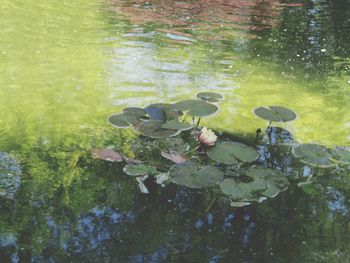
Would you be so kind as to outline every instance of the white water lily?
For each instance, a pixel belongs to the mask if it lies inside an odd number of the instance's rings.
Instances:
[[[200,142],[201,143],[210,146],[214,145],[217,140],[217,136],[215,134],[211,129],[207,129],[206,127],[203,127],[199,134],[198,138]]]

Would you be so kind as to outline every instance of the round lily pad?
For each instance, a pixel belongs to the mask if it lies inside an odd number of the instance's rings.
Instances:
[[[177,184],[185,186],[191,188],[203,188],[212,186],[216,184],[223,179],[223,172],[217,168],[213,166],[209,165],[202,167],[197,163],[192,161],[188,161],[174,166],[171,172],[171,181]]]
[[[136,117],[141,117],[147,114],[147,113],[143,108],[135,107],[127,107],[129,108],[124,108],[123,111],[124,113],[128,113],[135,116]]]
[[[157,170],[156,167],[148,165],[140,164],[137,164],[133,165],[126,165],[123,169],[123,171],[127,174],[131,176],[152,175],[157,174]]]
[[[258,152],[254,149],[244,144],[236,142],[226,141],[228,142],[217,143],[215,146],[208,150],[207,154],[209,158],[217,162],[227,164],[234,164],[238,163],[238,160],[244,162],[253,162],[259,158]]]
[[[187,143],[181,138],[174,137],[170,138],[165,138],[164,140],[158,141],[158,145],[160,149],[161,149],[168,152],[175,152],[180,154],[184,153],[189,150],[190,147],[188,143]]]
[[[316,144],[302,144],[293,148],[292,152],[294,156],[300,160],[301,161],[307,164],[318,167],[328,167],[333,165],[333,163],[329,159],[333,157],[332,156],[329,150],[329,149],[324,146]]]
[[[177,119],[182,116],[182,114],[179,110],[175,109],[174,104],[164,103],[156,103],[148,106],[149,107],[153,107],[158,108],[164,111],[166,115],[167,119],[168,120]]]
[[[224,194],[229,196],[235,200],[250,200],[253,198],[251,189],[250,188],[247,183],[242,183],[231,178],[230,178],[223,180],[220,184],[220,188],[221,190]]]
[[[252,167],[247,170],[245,174],[249,177],[253,179],[253,183],[255,181],[264,182],[266,186],[266,190],[261,194],[269,198],[273,198],[279,194],[279,192],[286,190],[289,184],[289,182],[287,178],[280,172],[269,168],[259,167]]]
[[[144,135],[147,136],[151,136],[156,130],[160,129],[163,123],[159,121],[153,120],[148,120],[150,121],[145,121],[136,129]]]
[[[165,122],[167,120],[167,116],[164,110],[158,107],[156,107],[151,105],[149,106],[148,106],[144,109],[150,117],[154,120],[161,121],[161,122]]]
[[[174,106],[175,108],[180,111],[187,111],[189,115],[196,117],[203,117],[208,116],[214,114],[218,110],[217,106],[206,102],[201,100],[186,100],[175,103]]]
[[[182,131],[189,130],[193,128],[193,125],[185,122],[180,122],[177,120],[173,119],[168,121],[161,126],[164,129],[169,129]]]
[[[254,113],[259,117],[266,120],[276,122],[286,122],[294,120],[296,118],[296,114],[291,110],[287,108],[280,106],[269,106],[268,108],[264,107],[259,107],[255,109],[254,108]]]
[[[118,128],[126,128],[130,127],[130,126],[138,123],[139,121],[136,116],[133,115],[128,113],[124,113],[120,114],[115,114],[108,117],[108,120],[111,125]]]
[[[197,94],[197,98],[201,99],[205,101],[212,102],[217,102],[222,100],[223,98],[224,97],[220,94],[212,92],[202,92]]]
[[[339,147],[335,147],[332,151],[331,153],[333,158],[338,161],[345,163],[350,163],[350,151],[344,148]]]

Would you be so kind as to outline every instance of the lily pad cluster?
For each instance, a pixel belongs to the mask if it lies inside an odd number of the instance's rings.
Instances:
[[[111,125],[118,128],[127,128],[132,127],[141,134],[153,138],[165,138],[174,137],[180,134],[181,132],[193,129],[195,123],[189,123],[184,120],[187,115],[200,118],[209,116],[217,112],[218,108],[216,105],[209,102],[217,102],[222,99],[221,95],[214,93],[207,92],[198,94],[199,99],[185,100],[177,102],[172,104],[168,103],[157,103],[149,105],[144,108],[134,107],[130,107],[123,109],[122,113],[110,115],[108,120]]]
[[[212,115],[218,111],[217,103],[223,100],[223,95],[211,92],[202,92],[197,94],[197,99],[190,99],[172,103],[155,103],[144,108],[134,107],[125,108],[121,113],[112,115],[108,119],[111,125],[120,128],[126,128],[131,127],[143,136],[139,137],[145,148],[149,149],[152,153],[142,157],[142,162],[135,160],[131,161],[122,154],[104,150],[95,152],[101,159],[127,163],[123,169],[126,174],[135,178],[142,193],[149,192],[144,182],[153,178],[155,182],[163,186],[172,183],[189,188],[200,189],[206,188],[217,189],[224,196],[230,200],[232,206],[243,206],[248,205],[252,202],[260,202],[269,198],[273,198],[288,188],[289,182],[285,174],[278,167],[270,166],[259,161],[262,157],[256,146],[248,145],[240,141],[234,140],[229,136],[219,136],[206,127],[199,127],[201,118]],[[312,144],[305,144],[295,145],[291,134],[283,128],[271,126],[272,122],[287,122],[296,119],[296,114],[291,110],[281,106],[257,107],[253,112],[259,117],[270,122],[262,137],[265,144],[269,150],[276,151],[280,142],[287,145],[294,156],[303,163],[319,167],[326,167],[339,163],[350,163],[350,149],[338,147],[332,150],[320,145]]]
[[[315,144],[301,144],[294,147],[292,151],[294,156],[304,163],[312,166],[324,168],[334,166],[339,163],[350,164],[350,150],[344,147],[336,147],[332,150],[323,145]]]

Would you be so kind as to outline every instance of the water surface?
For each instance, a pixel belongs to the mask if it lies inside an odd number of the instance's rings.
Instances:
[[[346,170],[319,172],[319,178],[312,187],[302,190],[294,185],[275,199],[243,209],[234,209],[219,201],[206,211],[213,198],[209,192],[188,191],[173,185],[167,188],[156,188],[150,196],[140,194],[134,181],[122,173],[120,166],[91,159],[90,152],[92,148],[113,144],[120,150],[132,155],[131,143],[135,135],[130,131],[118,131],[107,125],[106,116],[127,106],[144,106],[153,102],[170,102],[193,97],[200,91],[214,91],[225,95],[218,114],[206,121],[206,125],[249,139],[256,129],[268,125],[254,116],[251,110],[261,105],[284,105],[298,113],[298,120],[281,125],[292,131],[297,142],[315,142],[327,145],[350,145],[350,45],[350,1],[281,2],[275,1],[109,1],[80,0],[70,1],[37,0],[33,2],[3,0],[0,9],[0,151],[12,153],[21,167],[21,185],[12,199],[0,199],[0,262],[7,262],[210,262],[279,262],[347,262],[349,258],[349,208],[350,182]],[[310,166],[297,167],[308,176]]]

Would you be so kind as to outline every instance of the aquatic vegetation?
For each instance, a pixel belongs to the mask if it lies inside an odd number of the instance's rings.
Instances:
[[[123,158],[124,154],[103,150],[92,152],[101,159],[119,161],[124,159],[128,164],[122,169],[126,174],[135,177],[142,193],[149,193],[146,181],[151,180],[163,186],[173,183],[190,188],[208,188],[230,200],[231,206],[241,207],[254,202],[261,202],[269,198],[273,198],[287,189],[291,179],[282,168],[275,165],[274,155],[280,155],[284,162],[294,157],[296,162],[300,161],[313,167],[325,168],[349,162],[350,152],[345,148],[338,147],[332,150],[324,146],[315,144],[296,144],[290,132],[280,127],[271,126],[272,122],[285,122],[295,120],[296,114],[291,110],[281,106],[258,107],[253,111],[257,116],[271,122],[268,126],[261,136],[260,128],[255,141],[255,145],[249,145],[235,139],[230,135],[199,126],[201,118],[209,116],[217,112],[219,107],[214,103],[220,102],[223,98],[220,94],[209,92],[197,93],[197,100],[193,99],[180,101],[173,104],[165,103],[152,104],[144,108],[133,107],[125,108],[122,113],[112,115],[108,119],[112,126],[123,128],[131,127],[140,135],[135,142],[135,155],[141,157],[138,163],[131,163]],[[312,175],[306,181],[310,182]],[[191,122],[187,121],[189,115]],[[298,184],[303,185],[303,181]]]

